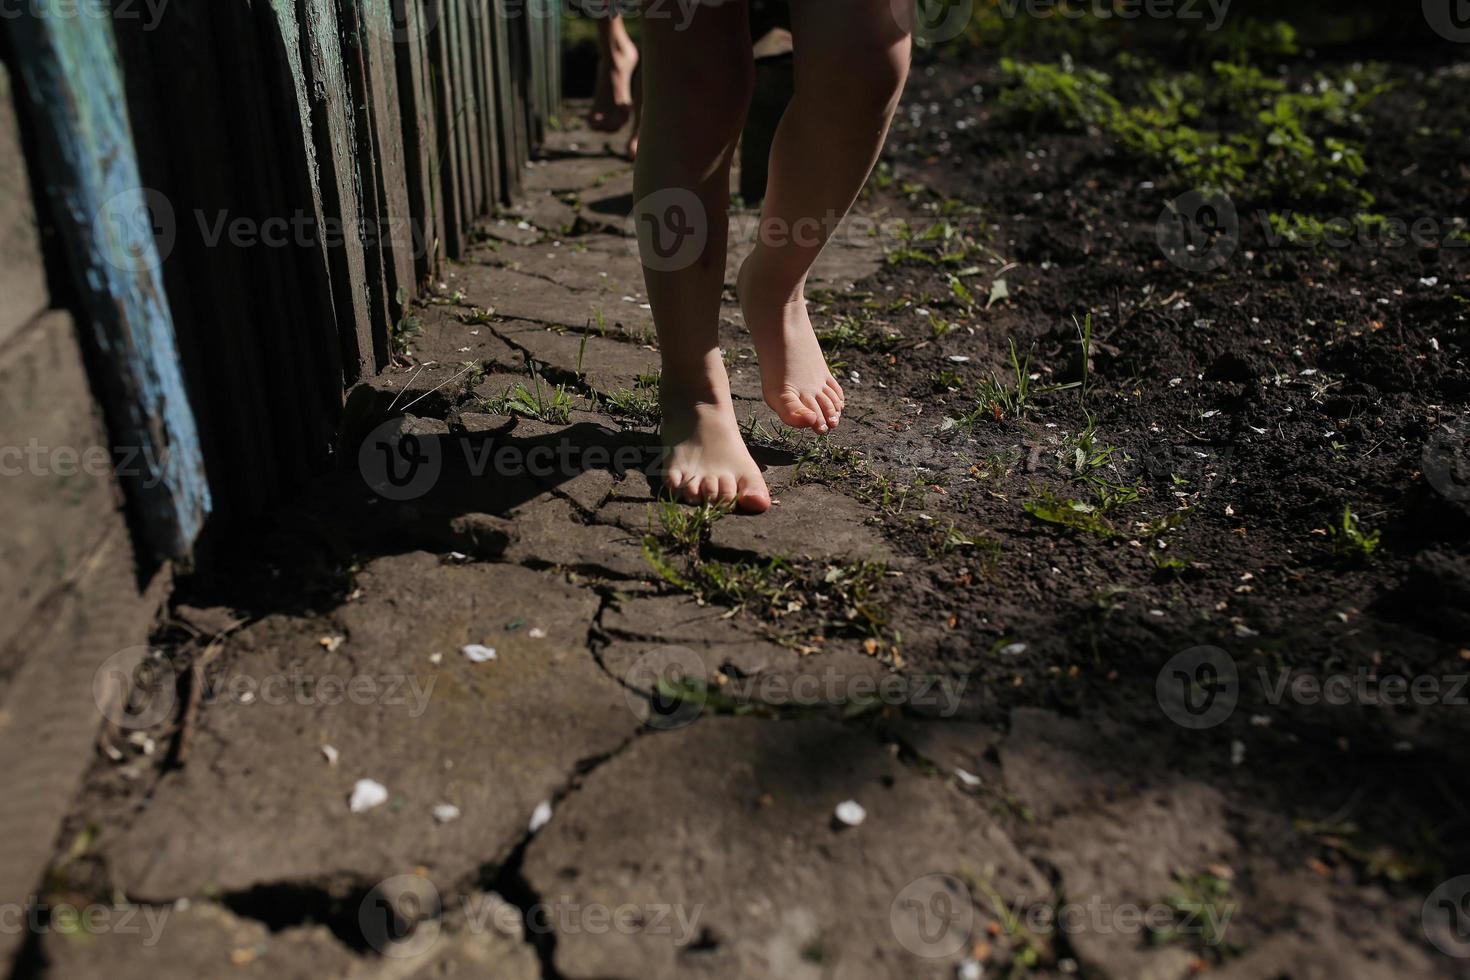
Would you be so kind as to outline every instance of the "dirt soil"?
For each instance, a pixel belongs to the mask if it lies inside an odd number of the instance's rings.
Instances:
[[[1468,249],[1273,246],[1251,214],[1223,266],[1192,273],[1159,244],[1160,214],[1174,195],[1097,136],[1007,125],[995,107],[996,65],[924,62],[915,73],[880,172],[856,213],[874,233],[843,234],[813,280],[814,315],[849,396],[844,424],[827,439],[778,433],[728,289],[723,328],[734,388],[779,506],[760,519],[654,506],[656,419],[647,396],[658,359],[630,227],[631,169],[576,127],[554,133],[521,208],[486,224],[472,253],[443,276],[394,370],[352,393],[339,472],[312,487],[217,574],[185,583],[156,642],[155,691],[114,727],[57,853],[47,903],[123,902],[162,919],[157,935],[50,928],[31,945],[23,973],[47,977],[490,976],[511,978],[1084,976],[1117,978],[1470,976],[1451,907],[1425,897],[1470,868],[1465,783],[1470,659]],[[1419,135],[1403,108],[1433,89],[1447,127],[1464,124],[1470,81],[1403,63],[1372,143],[1380,210],[1406,218],[1463,216],[1470,203],[1462,140]],[[733,250],[747,248],[752,215],[739,213]],[[1030,390],[1017,399],[1012,342]],[[936,260],[966,239],[964,262]]]

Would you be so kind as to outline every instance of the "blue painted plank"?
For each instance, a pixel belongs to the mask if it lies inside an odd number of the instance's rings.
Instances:
[[[30,101],[41,161],[31,171],[41,179],[64,245],[81,308],[82,340],[91,350],[96,385],[114,447],[133,454],[133,465],[119,474],[147,545],[159,557],[186,559],[211,505],[194,416],[183,385],[171,315],[160,277],[161,260],[155,240],[155,223],[166,230],[171,216],[142,188],[110,22],[103,18],[37,14],[34,7],[19,17],[4,19],[24,90]]]

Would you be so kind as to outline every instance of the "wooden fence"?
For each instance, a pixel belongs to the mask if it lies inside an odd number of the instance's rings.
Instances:
[[[172,0],[160,6],[109,0],[111,12],[100,31],[87,21],[30,17],[11,23],[11,55],[22,78],[55,75],[48,91],[30,90],[29,128],[43,137],[76,127],[54,95],[72,86],[78,104],[118,112],[122,156],[135,152],[138,187],[120,208],[116,198],[58,201],[54,179],[43,181],[42,221],[89,234],[96,215],[154,233],[162,285],[216,516],[229,524],[255,515],[328,463],[344,387],[387,366],[407,303],[437,271],[443,257],[458,257],[469,241],[475,221],[516,196],[524,163],[541,139],[559,98],[559,0]],[[159,553],[180,558],[192,543],[192,533],[153,536]],[[72,79],[54,58],[71,46],[87,76]],[[44,154],[47,167],[86,165],[86,149],[74,160]],[[110,77],[125,99],[125,115],[104,84]],[[98,359],[94,373],[101,382],[116,368]],[[92,270],[75,270],[69,281],[85,281]]]
[[[84,0],[36,0],[0,15],[0,483],[14,516],[0,529],[0,759],[9,787],[0,799],[0,904],[24,903],[39,882],[103,716],[120,689],[111,662],[143,647],[177,561],[194,559],[219,523],[243,524],[329,465],[345,388],[386,366],[406,304],[472,238],[474,222],[511,198],[560,98],[557,0]],[[24,936],[0,930],[0,971],[7,970]]]

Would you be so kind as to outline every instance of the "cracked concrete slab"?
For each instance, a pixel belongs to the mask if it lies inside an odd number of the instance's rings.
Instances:
[[[786,556],[824,561],[891,560],[893,555],[881,532],[872,522],[875,515],[870,508],[851,498],[815,485],[809,485],[781,494],[780,503],[759,520],[721,520],[713,526],[710,540],[714,547],[748,552],[768,556]]]
[[[601,156],[566,155],[535,161],[529,164],[522,180],[523,190],[527,193],[550,193],[583,192],[604,185],[611,178],[631,174],[633,164]]]
[[[568,980],[597,977],[848,978],[952,977],[970,936],[982,939],[994,914],[962,894],[964,924],[951,921],[957,944],[941,956],[907,930],[915,910],[903,901],[943,875],[968,875],[1009,902],[1046,900],[1048,885],[979,807],[940,780],[926,778],[902,766],[888,746],[833,722],[712,718],[674,732],[643,737],[591,775],[559,808],[528,849],[523,873],[542,902],[555,907],[631,907],[648,912],[619,930],[558,932],[554,966]],[[845,827],[834,821],[834,808],[851,799],[867,812],[861,826]]]
[[[645,347],[589,334],[549,328],[541,323],[511,320],[495,324],[495,330],[509,345],[528,352],[537,360],[563,374],[579,376],[596,391],[604,395],[635,388],[642,378],[658,377],[661,360],[656,352]]]
[[[534,269],[537,274],[572,289],[595,294],[606,294],[612,298],[603,302],[619,302],[624,295],[642,296],[645,286],[641,262],[630,240],[621,247],[600,239],[586,245],[576,238],[560,242],[547,242],[531,246],[504,245],[492,252],[477,252],[472,257],[488,265],[501,266],[518,271]]]
[[[727,643],[762,638],[757,630],[746,619],[730,616],[728,608],[698,605],[682,594],[628,599],[611,605],[602,612],[601,628],[610,634],[627,638],[641,638],[680,643]]]
[[[441,380],[456,373],[469,361],[515,364],[515,353],[487,324],[462,322],[458,317],[470,311],[460,307],[433,306],[418,312],[420,330],[408,339],[407,352],[419,365],[427,365],[425,375]],[[410,377],[418,366],[400,372]]]
[[[1044,822],[1034,830],[1032,846],[1057,872],[1069,915],[1068,939],[1080,962],[1091,971],[1117,979],[1179,980],[1195,973],[1197,954],[1186,944],[1149,944],[1147,923],[1134,910],[1165,914],[1169,896],[1180,894],[1183,880],[1232,863],[1238,847],[1228,828],[1225,797],[1212,787],[1187,781],[1149,787],[1123,778],[1109,760],[1120,758],[1110,747],[1108,735],[1089,724],[1037,709],[1014,711],[1011,732],[999,749],[1005,785]],[[1238,910],[1227,897],[1201,906],[1198,915],[1212,917],[1220,935],[1230,938],[1230,920]],[[1132,752],[1149,752],[1135,743]],[[1187,928],[1206,925],[1202,918]]]
[[[614,641],[598,652],[607,671],[631,689],[651,698],[659,693],[659,681],[703,680],[717,703],[734,707],[819,708],[858,706],[867,703],[902,704],[911,692],[904,678],[887,670],[881,663],[855,649],[838,648],[805,655],[771,642],[752,639],[718,643],[671,643],[660,641]]]
[[[272,617],[231,638],[219,691],[252,690],[252,697],[222,696],[208,707],[192,763],[162,779],[148,809],[105,848],[123,891],[133,897],[163,899],[294,881],[371,883],[423,865],[438,884],[462,881],[509,855],[538,804],[556,794],[585,762],[617,749],[638,726],[619,687],[606,677],[586,649],[587,633],[600,602],[595,594],[522,567],[499,564],[456,564],[422,552],[374,560],[355,579],[361,595],[332,614],[344,640],[318,639],[293,617]],[[387,789],[386,803],[361,814],[348,811],[348,796],[360,779],[372,779]],[[489,663],[473,663],[460,650],[471,643],[494,647],[499,656]],[[430,811],[441,802],[460,807],[461,819],[437,824]],[[548,710],[561,719],[548,726]]]
[[[315,978],[349,978],[358,974],[362,962],[323,925],[305,925],[273,931],[262,922],[238,916],[214,902],[200,901],[177,907],[171,904],[110,909],[115,927],[107,929],[47,932],[43,944],[44,954],[54,977],[107,977],[113,980],[183,980],[227,976],[244,980],[311,980]]]
[[[656,576],[642,555],[642,537],[614,526],[583,522],[571,503],[558,497],[539,497],[511,512],[510,519],[517,532],[517,539],[510,544],[504,556],[509,561],[567,568],[591,575],[606,574],[614,578],[648,581]]]
[[[1272,873],[1254,881],[1253,910],[1293,923],[1294,930],[1269,937],[1213,973],[1222,980],[1252,980],[1259,977],[1290,977],[1294,980],[1337,980],[1348,976],[1356,980],[1395,980],[1399,978],[1445,976],[1419,947],[1403,943],[1394,922],[1415,921],[1421,914],[1414,901],[1396,900],[1376,887],[1365,896],[1373,907],[1371,916],[1351,913],[1338,884],[1303,871]]]
[[[641,301],[628,302],[610,293],[577,290],[549,278],[490,265],[470,264],[461,266],[457,282],[471,302],[492,306],[501,317],[583,329],[595,321],[599,312],[608,328],[639,336],[654,337],[651,312],[641,306]]]

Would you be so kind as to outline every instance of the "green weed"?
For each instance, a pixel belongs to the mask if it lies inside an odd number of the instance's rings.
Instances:
[[[1345,504],[1339,524],[1329,527],[1329,534],[1339,555],[1350,558],[1365,560],[1371,557],[1381,544],[1382,530],[1364,531],[1350,506]]]
[[[1043,490],[1038,497],[1022,504],[1026,513],[1043,522],[1066,527],[1108,539],[1119,537],[1119,532],[1102,517],[1097,506],[1076,500],[1059,498]]]

